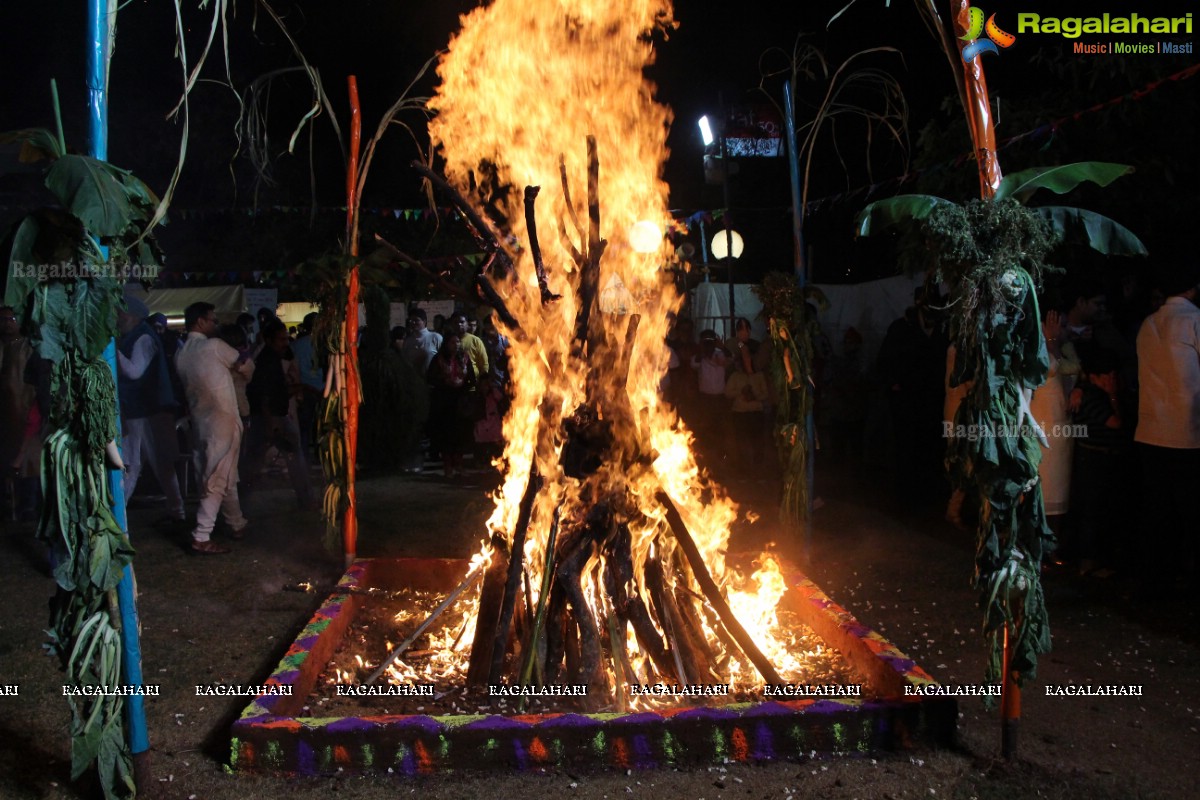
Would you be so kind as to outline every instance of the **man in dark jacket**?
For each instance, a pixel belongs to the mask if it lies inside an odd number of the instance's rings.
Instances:
[[[148,309],[139,298],[126,296],[127,309],[118,312],[118,328],[121,333],[118,350],[118,382],[123,439],[122,455],[127,467],[123,481],[125,497],[131,497],[137,485],[144,462],[148,462],[167,500],[167,514],[172,521],[180,521],[185,518],[183,498],[179,486],[175,466],[179,454],[175,418],[178,401],[172,384],[167,357],[158,334],[146,320]]]

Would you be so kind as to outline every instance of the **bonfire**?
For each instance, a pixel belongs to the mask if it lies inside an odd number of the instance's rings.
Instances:
[[[642,72],[653,59],[652,40],[673,27],[668,0],[499,0],[468,15],[440,62],[431,136],[444,162],[445,178],[416,164],[427,180],[461,209],[487,255],[476,279],[481,299],[494,309],[511,344],[512,402],[504,423],[503,479],[480,551],[458,590],[414,634],[377,670],[400,682],[458,673],[467,686],[585,686],[590,707],[625,706],[632,687],[658,684],[754,691],[801,675],[803,653],[790,653],[774,611],[786,587],[778,560],[764,553],[754,574],[745,578],[725,564],[729,537],[739,509],[696,463],[691,434],[660,395],[669,321],[683,303],[664,264],[667,187],[661,179],[671,116]],[[599,287],[623,284],[633,301],[617,314],[600,310]],[[398,656],[420,634],[432,637],[418,674]],[[635,233],[656,230],[648,244]]]

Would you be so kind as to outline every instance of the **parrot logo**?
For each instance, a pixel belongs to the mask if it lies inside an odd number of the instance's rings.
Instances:
[[[999,53],[999,48],[1009,48],[1015,41],[1017,37],[1000,29],[995,21],[995,13],[987,18],[985,24],[985,13],[981,8],[969,7],[966,33],[958,38],[969,43],[960,50],[964,63],[969,63],[984,53]],[[987,38],[979,39],[980,35],[986,32]]]

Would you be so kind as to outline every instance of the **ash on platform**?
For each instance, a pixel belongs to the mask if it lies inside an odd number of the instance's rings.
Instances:
[[[470,650],[470,632],[462,633],[462,612],[452,610],[423,634],[399,660],[401,671],[411,679],[389,679],[387,673],[368,689],[365,680],[389,653],[422,622],[443,597],[426,592],[373,592],[365,599],[338,648],[320,676],[303,714],[324,717],[425,714],[432,716],[491,714],[505,715],[620,711],[616,695],[604,698],[599,707],[573,684],[522,691],[516,682],[473,689],[464,687],[467,658]],[[794,633],[797,652],[805,652],[804,668],[784,673],[789,686],[824,688],[828,691],[791,693],[800,696],[766,697],[762,686],[749,690],[734,685],[727,692],[698,690],[651,692],[639,691],[647,685],[671,686],[670,681],[620,687],[626,710],[740,703],[779,699],[792,700],[801,697],[870,695],[870,690],[844,659],[791,612],[779,610],[782,627]],[[467,641],[457,668],[447,669],[434,662],[445,662],[445,650],[458,639]],[[714,676],[713,687],[723,685]]]

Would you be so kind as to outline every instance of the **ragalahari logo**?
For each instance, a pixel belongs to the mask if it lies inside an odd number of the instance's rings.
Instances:
[[[1000,29],[995,21],[995,13],[985,19],[985,12],[980,8],[968,6],[967,13],[968,17],[966,33],[958,38],[969,43],[960,50],[964,63],[969,63],[983,54],[988,52],[998,54],[1000,48],[1008,48],[1016,41],[1016,37]],[[982,33],[986,33],[987,38],[979,39]]]

